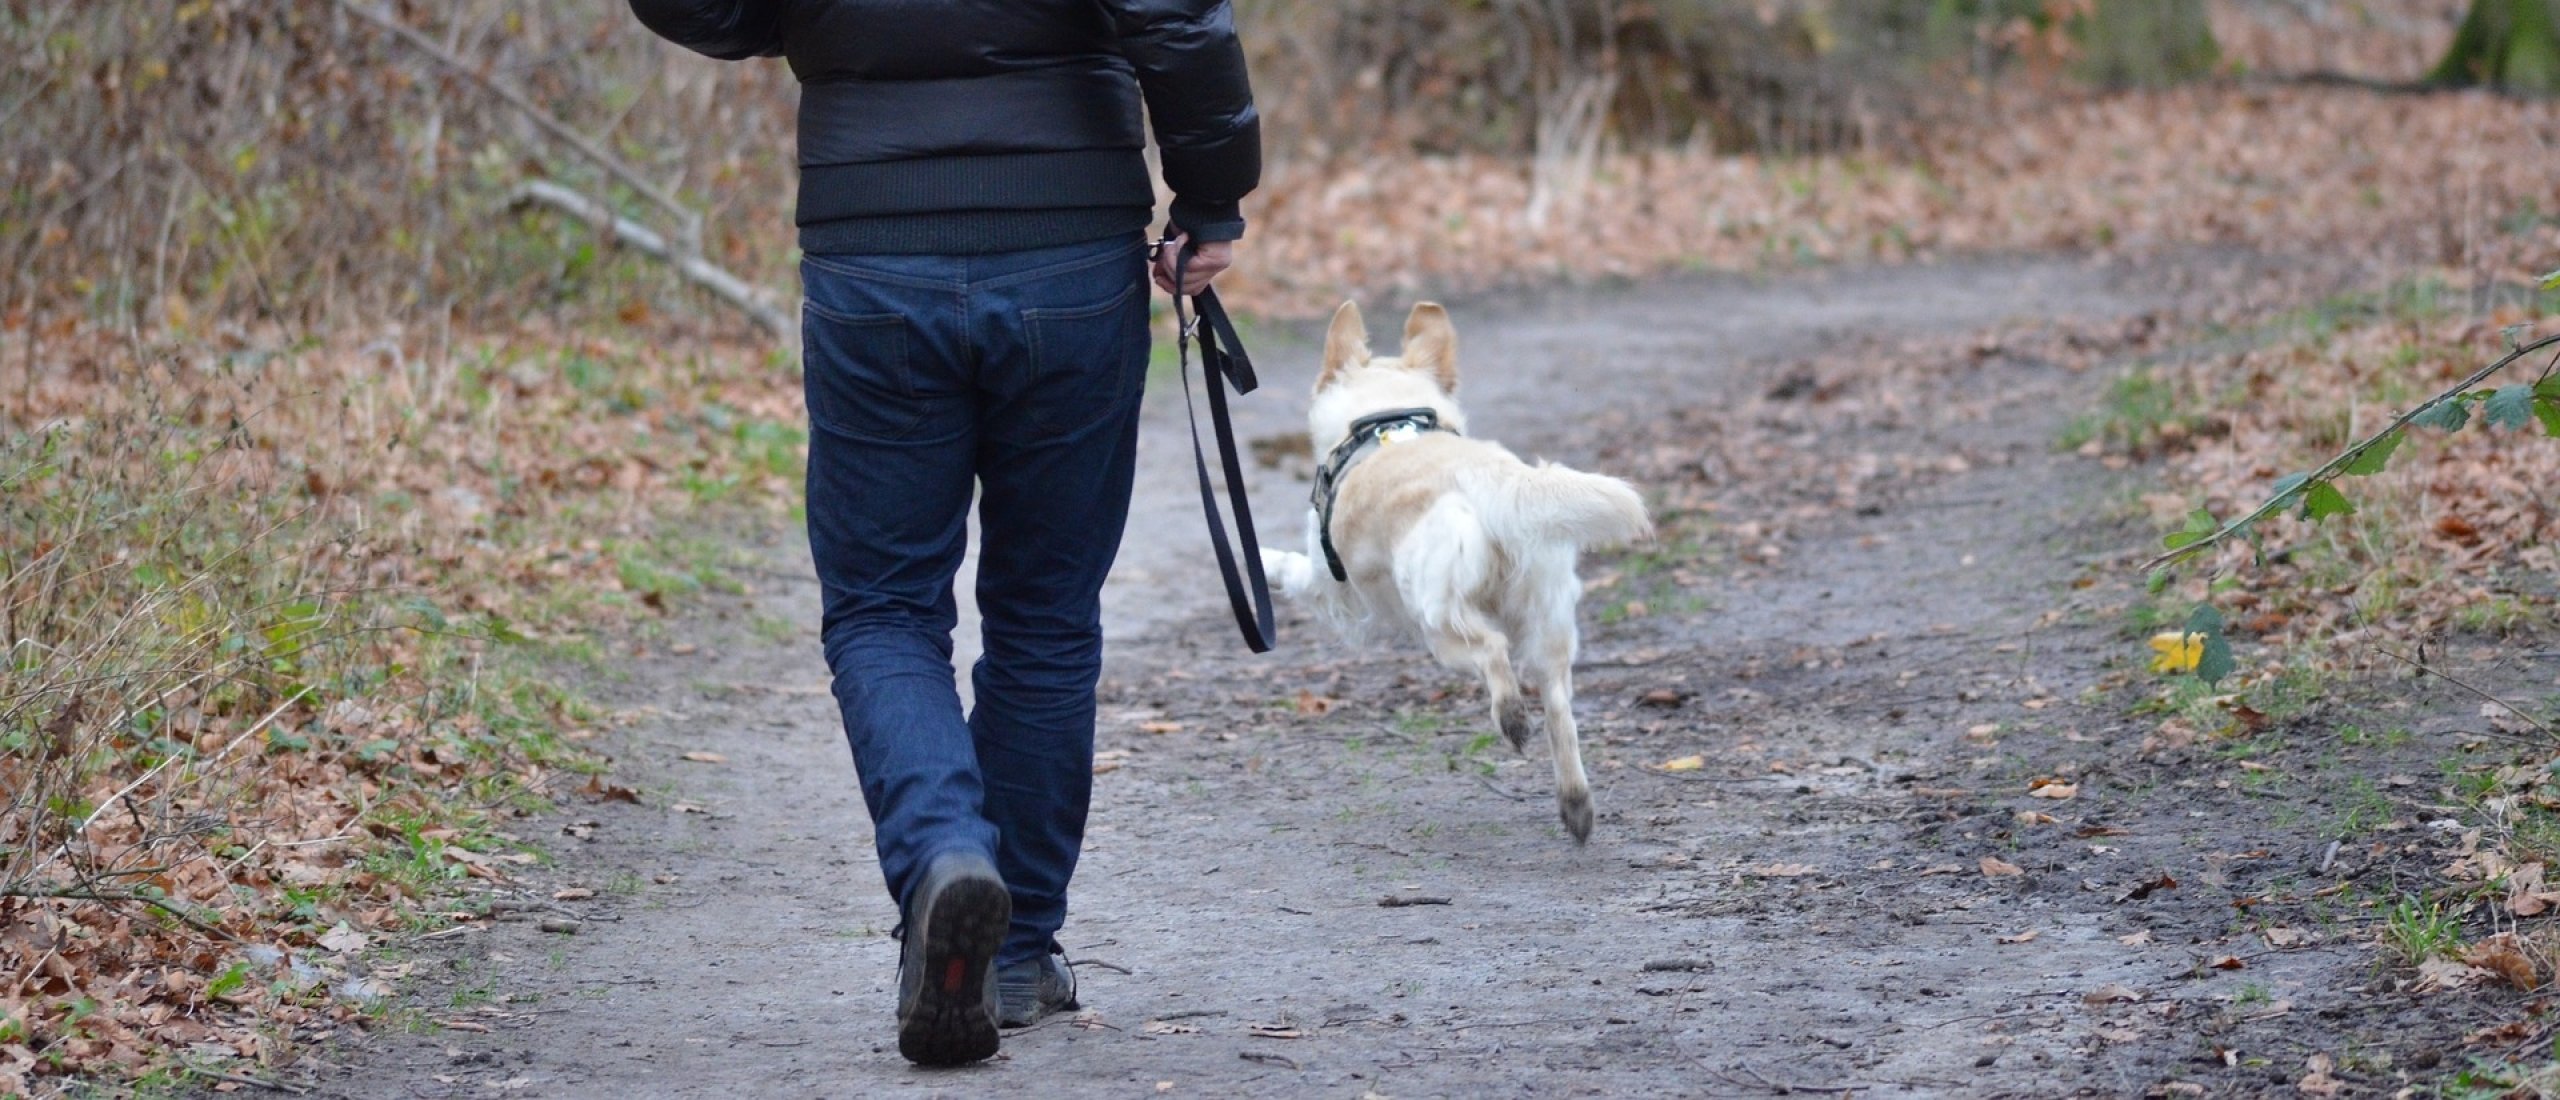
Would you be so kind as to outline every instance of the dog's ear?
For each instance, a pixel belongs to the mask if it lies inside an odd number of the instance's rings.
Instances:
[[[1326,337],[1321,372],[1316,384],[1317,391],[1323,390],[1341,370],[1367,364],[1371,358],[1365,326],[1355,301],[1346,300],[1334,315]]]
[[[1445,310],[1436,302],[1422,302],[1414,306],[1408,317],[1400,355],[1406,368],[1431,373],[1444,393],[1455,394],[1458,388],[1457,345],[1454,329]]]

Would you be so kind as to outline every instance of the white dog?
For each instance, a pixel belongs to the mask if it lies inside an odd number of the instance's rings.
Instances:
[[[1530,724],[1520,685],[1523,674],[1536,683],[1542,696],[1557,782],[1560,817],[1578,843],[1587,841],[1594,817],[1572,709],[1571,671],[1577,648],[1578,551],[1646,538],[1652,527],[1641,497],[1624,481],[1547,464],[1529,465],[1498,444],[1466,437],[1464,415],[1457,406],[1456,336],[1445,311],[1434,302],[1416,305],[1408,318],[1400,358],[1372,358],[1357,304],[1345,302],[1331,323],[1309,416],[1311,443],[1327,458],[1319,472],[1306,554],[1264,549],[1265,568],[1282,593],[1313,598],[1327,618],[1350,633],[1395,621],[1418,631],[1441,663],[1482,676],[1496,724],[1516,749],[1525,748]]]

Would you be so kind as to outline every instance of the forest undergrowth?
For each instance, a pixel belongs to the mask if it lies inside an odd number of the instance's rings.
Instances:
[[[0,891],[0,1094],[61,1077],[137,1081],[245,1077],[342,1028],[398,1025],[399,945],[481,916],[458,888],[549,858],[518,822],[562,798],[631,798],[588,742],[616,720],[557,684],[559,671],[657,645],[652,625],[693,591],[745,583],[735,535],[788,517],[804,449],[796,370],[769,338],[589,225],[507,201],[521,180],[559,174],[622,195],[591,167],[565,168],[507,107],[483,102],[423,121],[386,109],[367,156],[400,166],[362,197],[365,232],[329,230],[333,186],[274,171],[273,137],[320,143],[288,118],[204,135],[149,134],[122,160],[81,164],[21,148],[8,163],[22,190],[4,229],[25,272],[0,326]],[[2497,353],[2515,325],[2550,324],[2533,277],[2560,263],[2560,105],[2474,93],[2416,94],[2278,80],[2285,64],[2417,66],[2433,48],[2378,31],[2308,60],[2278,55],[2298,40],[2229,26],[2232,76],[2178,89],[2100,93],[2048,81],[1968,85],[1875,146],[1785,155],[1585,140],[1523,152],[1412,152],[1313,142],[1277,151],[1228,300],[1275,322],[1321,315],[1345,296],[1446,295],[1499,286],[2039,251],[2134,259],[2203,248],[2356,259],[2373,292],[2179,335],[2231,350],[2165,355],[2115,378],[2067,445],[2144,466],[2155,483],[2140,507],[2165,526],[2203,501],[2229,507]],[[2551,627],[2560,445],[2480,431],[2411,442],[2349,522],[2275,533],[2288,552],[2261,566],[2229,557],[2174,592],[2227,606],[2261,672],[2354,652],[2359,639],[2531,635]],[[768,282],[788,270],[787,154],[752,147],[789,121],[752,113],[682,178],[701,203],[703,254]],[[276,70],[471,104],[470,84],[345,20],[294,27],[322,47]],[[642,104],[710,104],[758,77],[678,65],[652,84],[568,111],[606,133]],[[187,163],[194,182],[114,216],[83,205],[156,162]],[[171,76],[139,52],[98,70],[130,105]],[[623,134],[615,153],[653,172],[689,152]]]

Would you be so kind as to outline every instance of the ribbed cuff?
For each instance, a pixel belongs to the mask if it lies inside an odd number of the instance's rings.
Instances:
[[[1245,234],[1246,224],[1238,201],[1212,202],[1176,197],[1170,205],[1168,219],[1178,229],[1197,242],[1238,241]]]

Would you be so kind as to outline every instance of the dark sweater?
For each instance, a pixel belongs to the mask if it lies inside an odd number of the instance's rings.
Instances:
[[[1145,166],[1141,104],[1155,128],[1174,226],[1203,241],[1237,240],[1245,228],[1237,202],[1257,185],[1260,167],[1259,125],[1227,0],[630,0],[634,13],[655,32],[693,50],[724,60],[782,54],[804,86],[798,122],[801,185],[797,217],[804,251],[846,253],[988,253],[1070,244],[1135,231],[1150,224],[1155,199]]]

